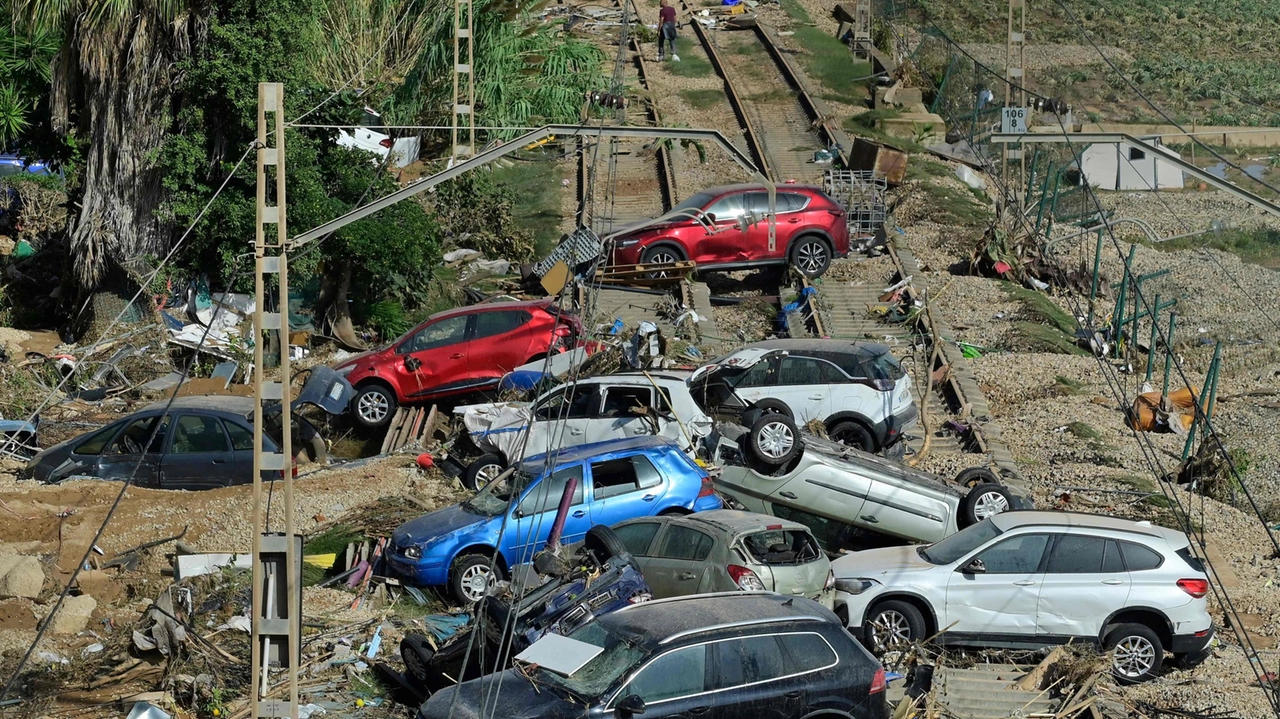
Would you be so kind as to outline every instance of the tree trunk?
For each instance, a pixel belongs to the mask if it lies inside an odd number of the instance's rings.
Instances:
[[[148,256],[162,256],[169,248],[171,223],[158,213],[166,196],[156,156],[164,142],[172,117],[171,108],[176,62],[189,54],[188,20],[165,24],[142,10],[113,28],[75,29],[76,34],[57,59],[60,66],[55,74],[54,127],[63,132],[70,123],[69,111],[75,112],[78,131],[89,140],[76,200],[78,211],[69,217],[68,230],[72,277],[83,292],[93,290],[113,268],[122,268],[136,277],[146,271]]]

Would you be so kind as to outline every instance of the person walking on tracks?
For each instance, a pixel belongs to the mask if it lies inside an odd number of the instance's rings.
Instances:
[[[659,15],[658,50],[658,62],[664,61],[664,40],[669,49],[672,61],[678,62],[679,58],[675,51],[675,41],[677,36],[676,17],[676,11],[669,0],[661,0]]]

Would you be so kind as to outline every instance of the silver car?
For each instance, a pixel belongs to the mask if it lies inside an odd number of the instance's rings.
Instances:
[[[967,468],[950,484],[935,476],[841,444],[802,433],[784,415],[757,412],[751,429],[722,423],[708,440],[712,462],[721,468],[712,480],[728,506],[800,521],[815,529],[829,551],[837,551],[845,526],[913,541],[934,542],[982,520],[1006,510],[1033,508],[1029,500],[1008,490],[989,469]]]
[[[754,591],[765,590],[812,599],[829,608],[833,606],[834,577],[827,557],[808,528],[801,524],[763,515],[733,510],[713,510],[689,515],[648,517],[622,522],[613,526],[613,530],[636,560],[655,598],[735,590]]]

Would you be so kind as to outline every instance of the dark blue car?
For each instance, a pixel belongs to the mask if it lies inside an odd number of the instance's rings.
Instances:
[[[547,465],[547,454],[528,458],[504,481],[491,483],[467,501],[411,520],[393,532],[389,560],[395,572],[416,585],[447,585],[455,598],[467,604],[479,600],[491,582],[509,575],[511,567],[528,563],[547,541],[564,488],[571,477],[579,479],[561,539],[564,544],[576,543],[595,524],[611,525],[626,519],[672,513],[685,513],[721,508],[722,502],[715,494],[708,474],[684,454],[676,443],[661,437],[649,436],[584,445],[558,454],[553,472]],[[489,568],[494,564],[498,577]]]

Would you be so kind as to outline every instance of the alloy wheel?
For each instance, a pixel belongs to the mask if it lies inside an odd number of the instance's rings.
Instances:
[[[872,634],[872,642],[876,650],[883,652],[908,644],[912,640],[910,626],[907,617],[896,611],[888,610],[882,612],[871,622]]]
[[[480,490],[484,488],[498,477],[504,470],[502,465],[494,463],[481,466],[476,472],[475,477],[475,490]]]
[[[809,241],[800,245],[796,252],[797,265],[803,272],[812,273],[821,269],[825,264],[827,259],[825,246],[820,241]]]
[[[659,250],[650,256],[647,264],[668,264],[677,262],[679,259],[673,252],[666,250]],[[666,278],[668,274],[666,270],[650,273],[650,278]]]
[[[1139,636],[1127,636],[1114,647],[1112,663],[1115,672],[1128,679],[1138,679],[1150,673],[1154,667],[1156,651],[1154,646],[1146,638]]]
[[[1001,493],[994,491],[982,493],[975,501],[973,509],[975,517],[980,521],[1008,510],[1010,505],[1007,500]]]
[[[795,442],[795,438],[790,428],[784,422],[773,422],[766,425],[759,430],[758,440],[761,450],[771,458],[777,458],[785,456],[792,448]]]
[[[460,583],[463,594],[470,603],[478,601],[484,596],[493,580],[493,574],[486,565],[473,565],[464,570]]]
[[[389,400],[379,392],[370,392],[361,396],[357,405],[357,409],[362,419],[371,424],[378,424],[386,417],[389,411]]]

